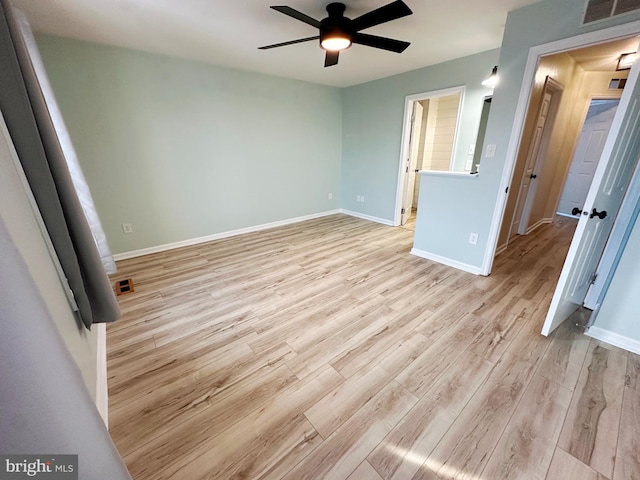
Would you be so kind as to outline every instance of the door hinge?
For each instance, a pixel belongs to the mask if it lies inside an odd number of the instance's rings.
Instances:
[[[405,208],[402,208],[401,211],[401,215],[404,215],[406,211]]]
[[[406,173],[410,172],[409,171],[409,167],[407,165],[406,169]]]
[[[505,194],[507,194],[509,190],[509,187],[506,187],[505,192]]]
[[[596,272],[594,272],[591,277],[590,282],[590,284],[594,284],[598,276],[598,273]]]

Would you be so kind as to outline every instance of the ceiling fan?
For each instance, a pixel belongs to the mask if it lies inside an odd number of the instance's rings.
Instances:
[[[348,48],[354,43],[399,53],[403,52],[411,43],[393,39],[361,33],[359,31],[412,14],[411,10],[402,0],[397,0],[393,2],[374,10],[354,19],[350,19],[344,16],[346,8],[345,4],[337,2],[328,4],[326,8],[329,17],[319,21],[288,6],[271,6],[272,9],[301,21],[318,29],[319,35],[261,47],[259,49],[264,50],[315,40],[319,40],[321,48],[326,51],[324,67],[337,65],[340,52]]]

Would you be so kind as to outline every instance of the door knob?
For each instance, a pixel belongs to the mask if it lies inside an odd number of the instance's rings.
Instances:
[[[419,173],[421,171],[419,169],[415,169],[414,171],[415,173]]]
[[[536,179],[537,177],[537,175],[535,174],[531,174],[530,177],[532,179]]]
[[[590,218],[598,217],[601,219],[603,219],[607,217],[607,212],[604,210],[600,212],[597,212],[596,208],[593,208],[593,209],[589,217]]]
[[[581,208],[575,207],[571,210],[572,215],[579,215],[581,212]]]

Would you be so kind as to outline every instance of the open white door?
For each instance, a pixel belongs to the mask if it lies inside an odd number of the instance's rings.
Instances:
[[[404,191],[401,218],[401,225],[405,225],[411,214],[413,204],[414,190],[415,184],[417,159],[419,151],[420,136],[423,116],[423,106],[417,100],[413,104],[413,110],[411,122],[409,155],[406,161],[406,169]]]
[[[640,85],[638,84],[639,62],[636,62],[631,71],[600,160],[598,165],[555,292],[541,334],[547,335],[560,325],[572,312],[582,305],[622,202],[640,155]]]

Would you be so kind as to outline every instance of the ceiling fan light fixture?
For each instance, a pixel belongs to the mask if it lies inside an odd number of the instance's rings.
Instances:
[[[486,79],[482,81],[482,85],[489,88],[494,88],[497,84],[499,80],[499,77],[497,73],[498,71],[498,66],[494,66],[491,73]]]
[[[331,51],[343,51],[351,46],[352,42],[347,36],[339,35],[332,36],[328,36],[324,37],[321,41],[321,46],[324,50]]]

